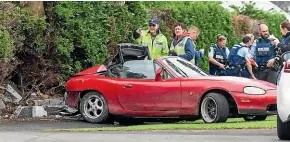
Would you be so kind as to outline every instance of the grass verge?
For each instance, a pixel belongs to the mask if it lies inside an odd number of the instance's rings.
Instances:
[[[205,130],[226,129],[267,129],[276,128],[276,116],[270,116],[272,117],[268,117],[265,121],[255,121],[247,122],[245,121],[241,118],[236,118],[228,119],[227,123],[222,123],[206,124],[201,120],[193,121],[195,122],[188,121],[176,123],[166,124],[147,124],[139,125],[127,126],[113,127],[91,128],[80,128],[64,129],[60,129],[44,130],[47,132],[82,132],[103,131],[135,131],[156,130]]]

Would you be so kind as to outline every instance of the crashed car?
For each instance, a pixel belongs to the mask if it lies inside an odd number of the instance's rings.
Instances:
[[[263,81],[254,80],[238,77],[231,77],[211,76],[206,73],[196,66],[184,59],[176,56],[171,56],[161,57],[151,60],[147,46],[126,43],[122,43],[118,45],[118,52],[114,57],[103,64],[85,70],[78,73],[67,81],[66,85],[67,97],[67,103],[69,107],[78,109],[85,120],[92,123],[99,123],[104,122],[110,118],[110,116],[145,117],[153,118],[158,117],[165,117],[188,118],[201,117],[207,123],[213,123],[226,122],[229,117],[244,117],[245,120],[265,120],[267,116],[276,114],[276,85]]]
[[[286,52],[281,56],[281,58],[284,62],[285,60],[284,65],[280,73],[279,74],[277,84],[277,108],[278,113],[277,118],[277,133],[279,138],[285,140],[290,140],[290,95],[290,89],[289,85],[290,79],[290,52]]]

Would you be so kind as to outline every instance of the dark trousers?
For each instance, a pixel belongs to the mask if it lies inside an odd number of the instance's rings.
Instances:
[[[242,77],[251,79],[251,76],[248,70],[249,69],[244,68],[246,69],[244,69],[241,71],[241,75]]]
[[[268,68],[264,69],[259,69],[255,70],[255,72],[254,73],[256,78],[260,80],[262,80],[275,84],[277,84],[277,73],[278,75],[277,71],[271,68]]]
[[[209,72],[210,75],[219,76],[227,76],[227,74],[226,70],[215,68],[217,67],[210,67]]]

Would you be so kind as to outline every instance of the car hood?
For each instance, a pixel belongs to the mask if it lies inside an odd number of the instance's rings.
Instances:
[[[105,72],[107,70],[106,66],[102,65],[99,65],[89,68],[77,73],[78,74],[72,75],[75,76],[81,76],[88,75],[97,74],[103,72]]]
[[[276,89],[276,85],[262,80],[257,80],[249,79],[241,77],[227,76],[204,76],[199,78],[197,78],[203,80],[214,81],[223,82],[223,86],[225,82],[226,83],[229,83],[233,85],[238,85],[242,87],[249,86],[253,86],[261,88],[265,90],[274,90]],[[230,88],[228,88],[228,90],[233,90]],[[227,87],[226,85],[225,87]]]

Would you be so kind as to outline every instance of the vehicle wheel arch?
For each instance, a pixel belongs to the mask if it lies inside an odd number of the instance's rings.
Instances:
[[[228,101],[229,105],[232,105],[229,107],[237,108],[235,109],[230,109],[230,113],[233,113],[238,114],[237,105],[236,101],[232,95],[227,91],[222,89],[211,89],[209,90],[208,90],[202,94],[198,102],[198,115],[202,114],[201,113],[201,105],[204,98],[207,94],[212,93],[219,93],[226,97],[226,98]]]
[[[88,90],[84,90],[80,92],[80,98],[81,98],[86,94],[89,92],[96,92],[101,94],[105,97],[103,94],[103,93],[96,89],[86,89]]]
[[[107,101],[107,100],[103,94],[99,91],[95,90],[87,90],[80,92],[80,93],[78,101],[79,101],[78,108],[79,111],[85,120],[92,123],[103,123],[109,121],[110,117],[109,107]],[[93,104],[88,104],[90,103],[86,102],[92,99],[96,99],[94,100]],[[87,105],[91,107],[89,108],[93,108],[95,109],[88,111],[90,110],[86,110],[87,106]],[[92,112],[94,112],[94,117],[90,117],[92,116]],[[102,108],[95,108],[97,106]],[[99,110],[100,111],[99,114],[97,114]],[[98,100],[97,103],[95,101]]]
[[[78,101],[77,105],[78,103],[78,110],[79,108],[80,102],[81,100],[84,96],[85,95],[90,92],[96,92],[100,94],[107,100],[107,99],[103,94],[103,93],[95,89],[86,89],[88,90],[84,90],[80,92]]]

